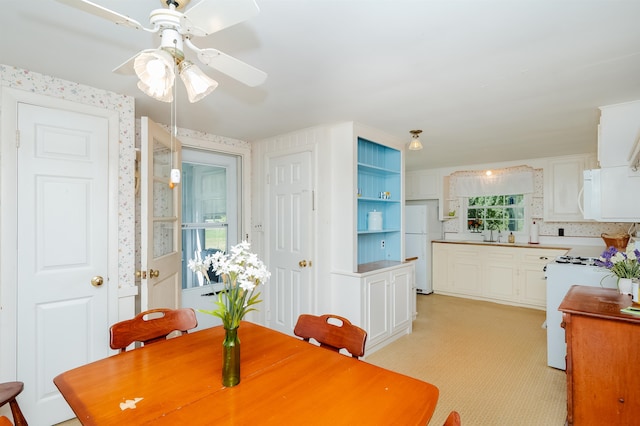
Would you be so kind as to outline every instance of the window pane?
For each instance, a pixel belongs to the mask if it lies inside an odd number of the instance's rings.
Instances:
[[[481,232],[487,230],[511,231],[520,232],[524,230],[524,194],[516,194],[514,195],[503,195],[476,197],[471,197],[468,199],[467,220],[467,229],[471,232]]]
[[[183,228],[182,237],[185,261],[198,257],[202,259],[218,251],[226,251],[228,246],[227,183],[227,168],[208,164],[198,164],[187,162],[182,162],[183,186]],[[206,284],[205,280],[186,267],[183,270],[183,288],[189,288]],[[208,275],[211,282],[217,282],[219,278],[211,270]]]

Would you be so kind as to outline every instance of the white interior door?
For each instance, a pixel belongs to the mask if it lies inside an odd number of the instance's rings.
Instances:
[[[108,160],[109,156],[109,120],[104,117],[19,103],[18,110],[19,146],[17,156],[17,377],[26,384],[19,403],[31,425],[48,425],[71,418],[73,414],[53,383],[53,378],[62,372],[104,357],[108,356],[108,286],[118,286],[108,282],[109,186]]]
[[[181,307],[181,289],[182,283],[181,266],[181,184],[170,187],[170,177],[171,169],[181,169],[181,145],[179,141],[147,117],[141,117],[141,256],[141,311],[160,307],[173,309]]]
[[[313,197],[312,186],[312,170],[311,153],[307,151],[298,153],[271,158],[269,162],[269,182],[270,186],[269,199],[269,264],[272,274],[268,287],[269,297],[269,310],[268,319],[272,328],[288,334],[293,334],[293,329],[300,313],[312,313],[312,264],[311,223]]]

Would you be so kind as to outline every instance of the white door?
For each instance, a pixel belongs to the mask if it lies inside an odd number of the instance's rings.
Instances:
[[[109,119],[102,117],[20,103],[18,109],[19,146],[17,156],[17,377],[26,384],[19,403],[31,425],[48,425],[71,418],[73,414],[53,383],[53,378],[66,370],[108,356],[108,286],[117,286],[117,282],[108,282],[108,233],[118,231],[109,227],[109,176],[108,172],[109,146]]]
[[[195,309],[198,320],[197,330],[222,324],[221,320],[215,316],[201,313],[197,310],[215,310],[216,292],[222,289],[222,284],[218,282],[207,284],[202,275],[194,273],[187,266],[189,260],[198,257],[203,258],[217,251],[227,251],[239,242],[240,234],[240,207],[239,203],[241,183],[240,176],[241,160],[239,156],[182,147],[182,195],[183,199],[182,216],[182,244],[183,250],[182,271],[182,306]]]
[[[181,145],[179,141],[147,117],[142,117],[141,122],[141,252],[141,311],[162,307],[175,309],[181,307],[181,288],[182,284],[181,271],[181,184],[170,186],[170,177],[171,169],[181,169]]]
[[[312,205],[313,201],[311,152],[298,153],[271,158],[269,162],[269,217],[269,264],[272,275],[268,285],[269,297],[269,313],[267,317],[272,328],[288,334],[293,334],[293,329],[300,313],[312,313],[313,274],[311,273],[312,263],[312,246],[311,242],[312,228]]]

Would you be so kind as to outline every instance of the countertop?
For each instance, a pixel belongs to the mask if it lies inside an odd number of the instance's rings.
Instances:
[[[488,246],[513,247],[522,248],[556,249],[559,249],[568,251],[572,250],[572,247],[565,245],[561,245],[544,243],[538,244],[522,243],[494,242],[476,241],[454,240],[432,240],[436,243],[457,244],[477,245]]]
[[[602,253],[607,249],[604,245],[578,245],[562,244],[542,243],[538,244],[520,243],[492,242],[457,240],[432,240],[436,243],[461,244],[487,246],[512,247],[527,249],[531,248],[564,250],[566,251],[565,255],[577,257],[600,257]]]

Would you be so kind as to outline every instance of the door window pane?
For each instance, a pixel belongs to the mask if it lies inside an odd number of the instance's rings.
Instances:
[[[199,276],[187,267],[188,259],[203,258],[218,251],[227,251],[229,247],[237,243],[238,227],[238,187],[238,159],[234,156],[183,150],[182,177],[182,208],[183,278],[183,288],[190,288],[207,284],[203,277]],[[211,271],[208,278],[215,283],[218,278]]]

